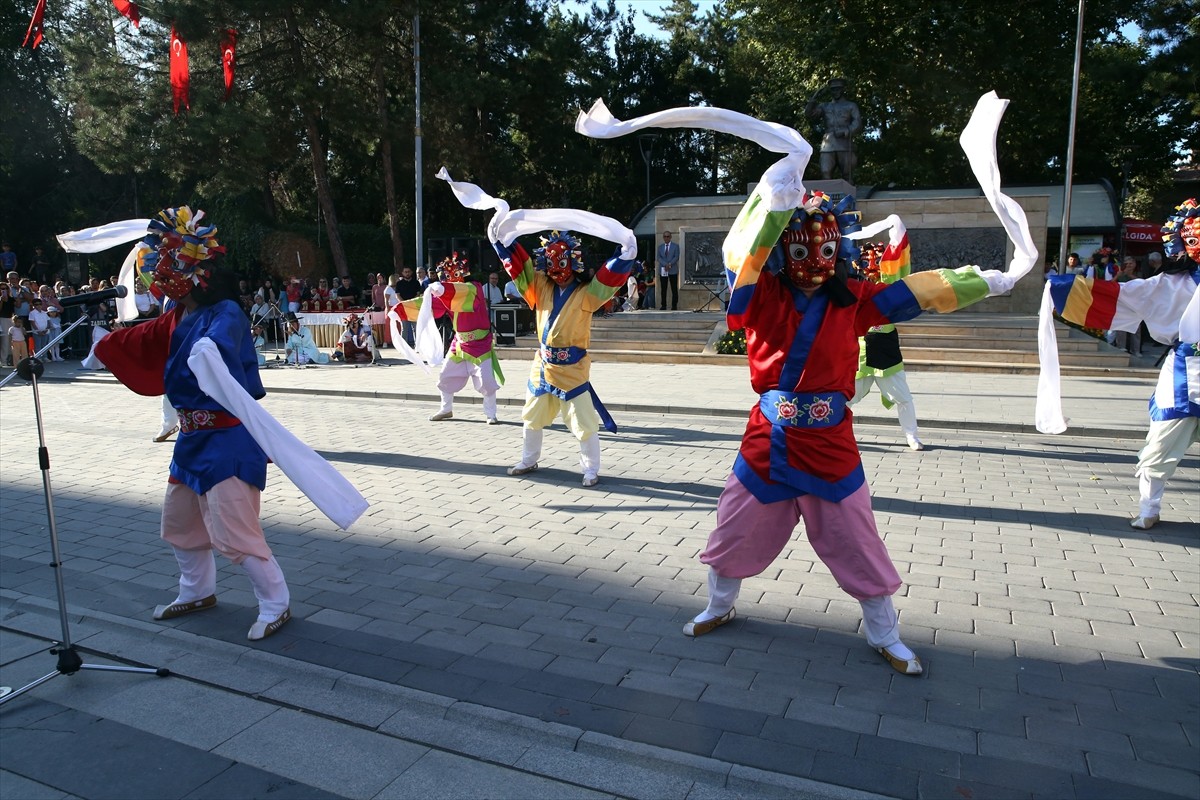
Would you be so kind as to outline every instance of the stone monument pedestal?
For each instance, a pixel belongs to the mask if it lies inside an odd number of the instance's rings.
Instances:
[[[833,179],[831,180],[804,180],[804,186],[808,192],[821,191],[828,195],[835,204],[848,195],[856,195],[856,186],[842,179]]]

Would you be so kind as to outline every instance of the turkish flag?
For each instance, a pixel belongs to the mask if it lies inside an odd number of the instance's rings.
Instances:
[[[237,33],[235,29],[226,29],[223,33],[221,41],[221,55],[224,77],[225,93],[223,100],[227,101],[231,95],[234,80]]]
[[[178,115],[181,105],[186,110],[190,110],[189,97],[189,85],[190,79],[188,61],[187,46],[178,35],[174,27],[172,27],[170,38],[170,76],[175,114]]]
[[[43,26],[46,0],[38,0],[34,10],[26,36],[21,46],[23,48],[33,38],[31,49],[37,49],[40,45],[43,39]]]
[[[140,27],[140,12],[137,3],[130,0],[113,0],[113,4],[118,12],[125,17],[136,27]]]

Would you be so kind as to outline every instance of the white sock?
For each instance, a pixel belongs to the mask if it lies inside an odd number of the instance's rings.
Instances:
[[[185,603],[206,598],[216,593],[216,568],[212,550],[185,550],[174,547],[174,553],[180,569],[179,593],[175,603]]]
[[[707,580],[709,601],[706,609],[694,618],[693,622],[702,622],[721,617],[728,613],[733,607],[740,591],[742,579],[723,577],[716,573],[715,569],[710,566]]]
[[[584,477],[591,478],[597,477],[600,467],[600,442],[598,432],[584,440],[580,441],[580,466]]]
[[[250,579],[255,596],[259,603],[258,622],[270,622],[276,620],[290,605],[290,594],[282,571],[274,557],[266,560],[253,556],[247,556],[242,564]]]
[[[894,657],[907,660],[914,657],[914,653],[899,639],[898,618],[890,595],[860,600],[860,604],[863,613],[864,631],[869,644],[876,648],[886,648]]]
[[[533,429],[527,426],[523,428],[523,440],[522,457],[518,465],[528,467],[538,463],[542,449],[543,433],[542,429]]]
[[[1149,476],[1143,469],[1138,475],[1140,496],[1139,509],[1139,515],[1143,517],[1160,517],[1162,497],[1165,489],[1165,480]]]

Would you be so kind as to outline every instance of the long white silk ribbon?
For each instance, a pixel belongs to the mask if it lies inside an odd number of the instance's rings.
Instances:
[[[85,253],[97,253],[119,245],[128,243],[145,237],[151,220],[147,219],[130,219],[61,234],[55,236],[60,245],[66,252]]]
[[[196,377],[199,388],[239,419],[266,454],[309,499],[332,521],[342,529],[347,529],[369,506],[368,502],[348,480],[326,460],[301,441],[270,414],[231,376],[214,342],[206,337],[195,343],[186,361]]]
[[[444,166],[435,176],[449,183],[456,197],[464,207],[480,210],[494,209],[495,213],[487,226],[489,240],[509,246],[520,236],[551,230],[565,230],[592,235],[622,246],[621,259],[634,260],[637,256],[636,238],[631,230],[616,220],[609,217],[578,209],[560,208],[511,210],[508,202],[491,196],[473,183],[454,181]]]

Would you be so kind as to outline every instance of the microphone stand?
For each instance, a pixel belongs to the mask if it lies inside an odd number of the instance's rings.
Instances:
[[[52,554],[51,567],[54,571],[62,636],[49,652],[58,657],[55,670],[0,698],[0,706],[59,675],[71,675],[81,670],[90,670],[152,674],[163,678],[170,675],[169,669],[86,664],[71,641],[61,559],[53,501],[53,495],[49,472],[50,461],[45,439],[38,381],[45,369],[40,357],[78,326],[91,318],[87,314],[83,314],[33,355],[20,361],[15,370],[0,383],[0,389],[17,375],[31,383],[32,387],[39,447],[38,458],[41,471]]]

